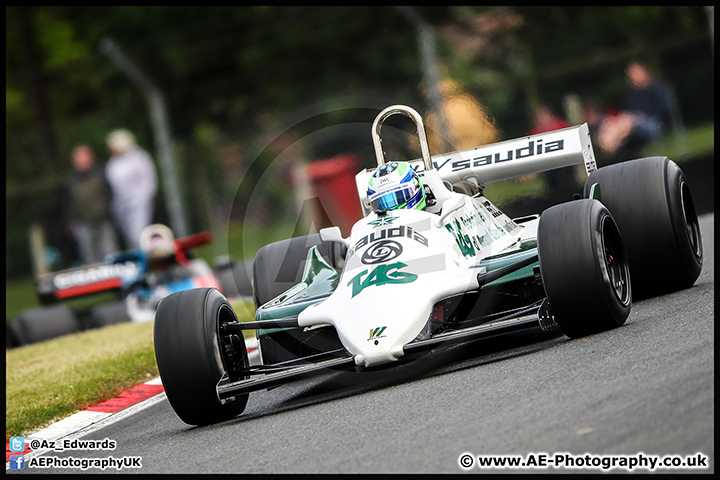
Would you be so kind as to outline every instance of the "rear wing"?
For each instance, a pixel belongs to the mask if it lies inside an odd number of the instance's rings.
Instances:
[[[430,157],[433,167],[438,173],[441,179],[452,184],[473,178],[481,185],[535,173],[579,164],[583,164],[587,174],[597,169],[596,162],[587,124],[584,124],[553,131],[438,155]],[[360,171],[356,176],[356,183],[361,203],[365,205],[368,179],[374,169]],[[426,170],[426,162],[422,159],[409,161],[418,173]]]
[[[36,283],[38,296],[42,304],[53,303],[57,301],[109,291],[115,291],[120,292],[124,285],[137,277],[140,273],[141,267],[138,263],[129,260],[110,264],[94,264],[39,276]]]
[[[519,138],[444,154],[435,155],[431,157],[434,166],[443,180],[454,183],[474,177],[480,185],[583,163],[587,174],[597,169],[595,157],[590,138],[588,125],[584,124],[563,129]],[[418,172],[424,170],[424,163],[418,159],[410,162]]]
[[[175,241],[176,245],[180,250],[187,251],[191,249],[200,247],[208,244],[213,241],[213,236],[211,232],[205,231],[180,238]]]
[[[180,238],[175,240],[175,256],[177,261],[182,264],[186,263],[188,260],[188,254],[189,250],[207,245],[213,241],[213,236],[211,232],[206,231]]]

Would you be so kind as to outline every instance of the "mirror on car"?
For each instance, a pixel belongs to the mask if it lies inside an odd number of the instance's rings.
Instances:
[[[344,243],[342,244],[348,245],[348,240],[343,238],[340,228],[337,226],[322,228],[319,232],[321,240],[326,241],[334,241]]]

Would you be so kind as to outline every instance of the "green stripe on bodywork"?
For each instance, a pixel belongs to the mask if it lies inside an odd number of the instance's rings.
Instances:
[[[530,257],[537,253],[537,245],[535,240],[523,242],[519,251],[511,254],[502,254],[487,258],[472,267],[475,268],[485,267],[487,272],[492,271],[517,262]],[[535,261],[533,264],[529,265],[507,275],[487,284],[488,285],[497,285],[522,279],[534,277],[533,268],[540,263]]]

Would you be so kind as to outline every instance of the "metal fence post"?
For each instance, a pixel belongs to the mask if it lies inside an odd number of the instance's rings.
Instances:
[[[118,45],[111,39],[106,39],[101,42],[100,48],[130,79],[135,85],[146,97],[149,104],[153,128],[157,145],[159,161],[162,170],[166,199],[171,227],[176,237],[182,237],[189,234],[178,181],[175,160],[172,154],[170,134],[166,105],[162,93],[147,77],[135,63],[131,61]]]
[[[443,97],[439,85],[440,81],[438,69],[438,60],[436,50],[436,45],[433,27],[425,21],[419,13],[412,7],[402,6],[395,7],[412,26],[417,30],[417,34],[420,52],[423,75],[428,91],[428,97],[431,109],[437,117],[439,134],[443,144],[442,148],[443,152],[451,150],[451,146],[448,142],[449,134],[445,117],[442,108]]]

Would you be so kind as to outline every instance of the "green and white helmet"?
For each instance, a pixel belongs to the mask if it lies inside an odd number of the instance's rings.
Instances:
[[[416,209],[423,210],[426,206],[426,200],[423,185],[413,167],[407,162],[390,162],[378,167],[369,179],[368,196],[373,211],[384,211],[400,209]]]

